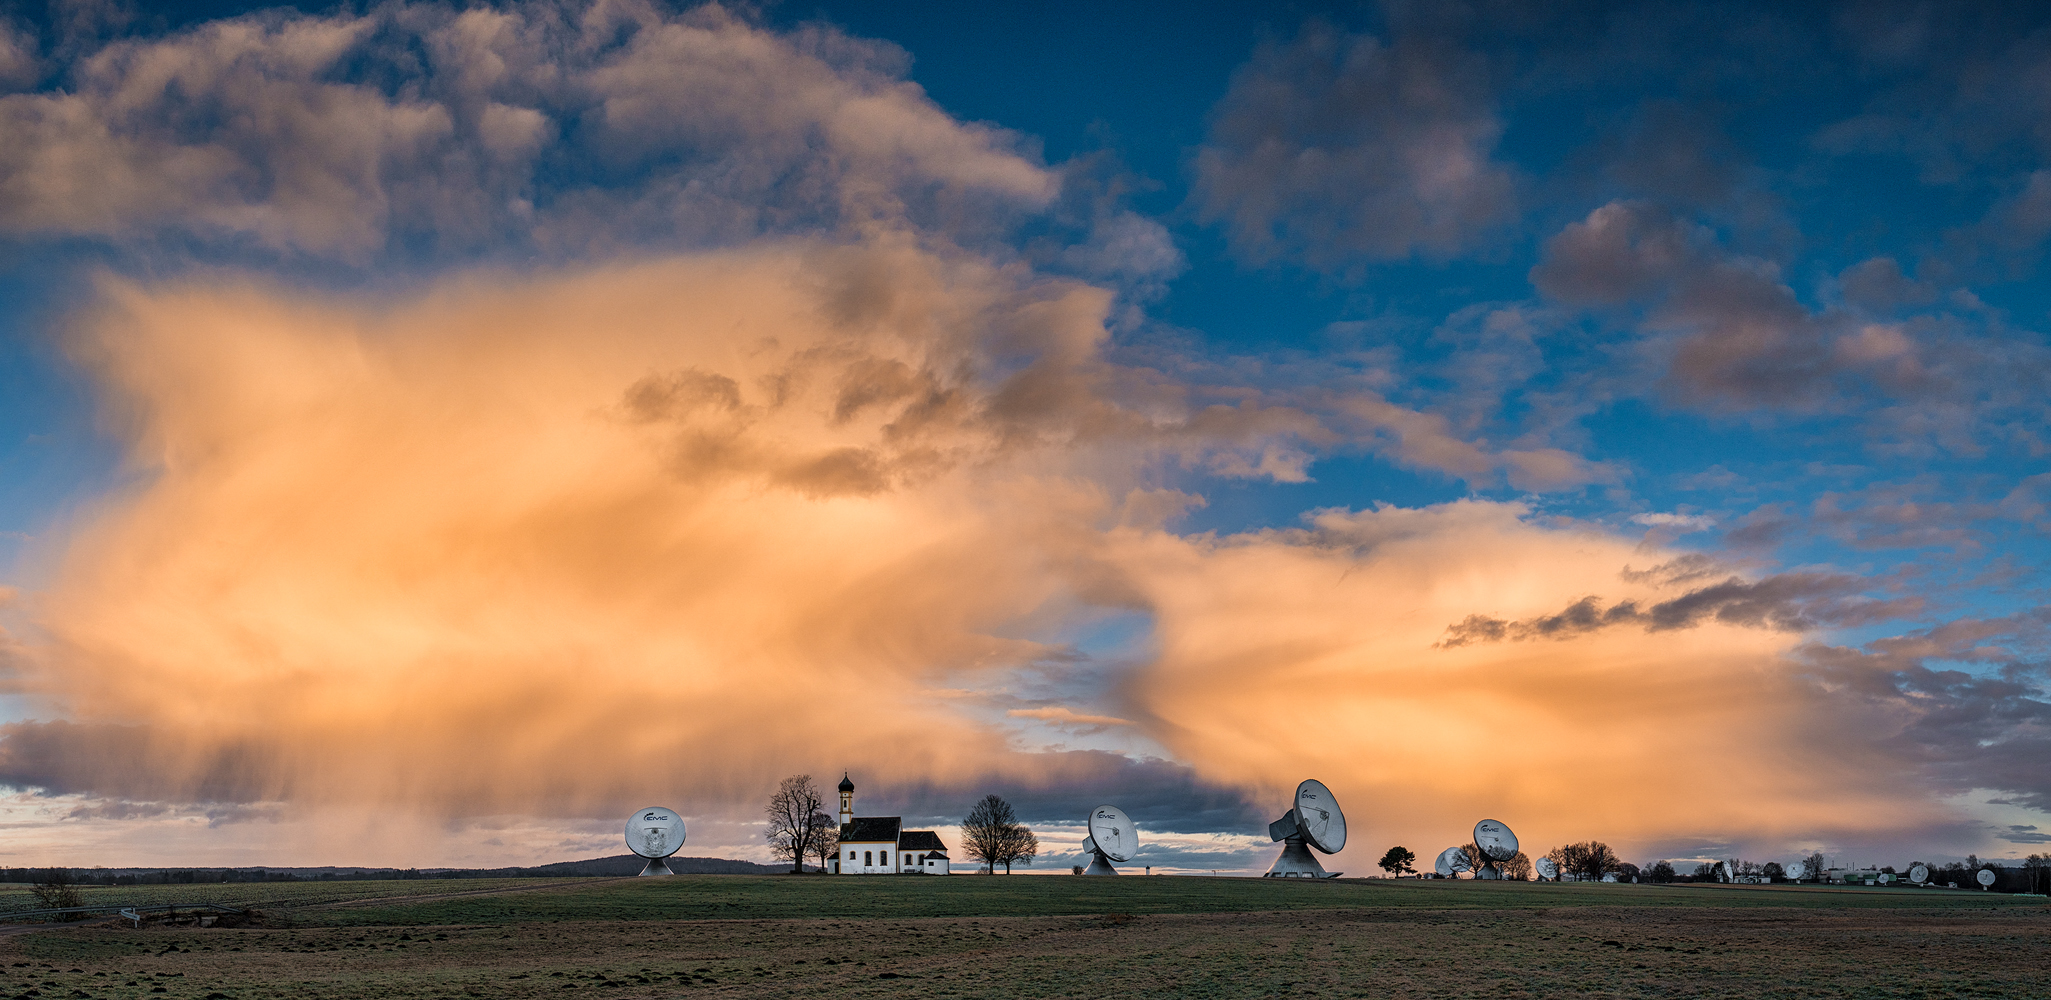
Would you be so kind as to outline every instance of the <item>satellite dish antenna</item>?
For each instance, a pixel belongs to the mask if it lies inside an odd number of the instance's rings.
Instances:
[[[1541,857],[1534,862],[1534,868],[1541,879],[1557,881],[1559,872],[1556,864],[1550,857]]]
[[[1601,881],[1605,883],[1614,883],[1618,881],[1617,876],[1613,873],[1607,873],[1602,877]]]
[[[1284,842],[1284,849],[1265,877],[1336,878],[1340,873],[1327,873],[1306,845],[1327,854],[1334,854],[1343,849],[1346,842],[1346,821],[1334,796],[1322,782],[1311,779],[1301,782],[1297,788],[1291,809],[1270,825],[1271,840]]]
[[[1807,859],[1801,859],[1793,862],[1784,869],[1786,877],[1794,881],[1801,881],[1809,877]]]
[[[1909,881],[1918,885],[1926,883],[1929,879],[1929,870],[1926,865],[1919,863],[1912,866],[1908,874]]]
[[[1477,878],[1494,880],[1502,878],[1501,868],[1494,862],[1507,862],[1517,854],[1519,843],[1517,838],[1507,825],[1493,819],[1483,819],[1474,828],[1474,843],[1483,855],[1484,866],[1477,874]]]
[[[1118,807],[1106,804],[1093,808],[1087,822],[1089,834],[1083,845],[1083,850],[1092,855],[1092,860],[1084,875],[1119,875],[1112,862],[1124,863],[1130,860],[1138,846],[1137,832],[1128,816]]]
[[[1717,869],[1717,874],[1719,882],[1729,883],[1733,881],[1734,875],[1730,864],[1727,860],[1718,862]]]
[[[638,811],[626,820],[625,835],[626,843],[634,853],[650,860],[639,875],[648,876],[674,874],[665,861],[683,846],[685,839],[684,823],[674,810],[651,806]]]
[[[1439,855],[1434,864],[1434,869],[1441,877],[1453,877],[1459,873],[1471,870],[1471,864],[1463,847],[1449,847]]]
[[[1997,877],[1995,873],[1992,869],[1983,868],[1976,873],[1975,878],[1979,885],[1984,889],[1991,887],[1995,882]]]

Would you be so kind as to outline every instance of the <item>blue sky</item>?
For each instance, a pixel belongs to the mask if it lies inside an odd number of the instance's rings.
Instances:
[[[890,651],[880,669],[920,696],[867,709],[976,749],[918,754],[889,801],[932,810],[985,785],[1057,811],[1043,775],[1066,774],[1101,796],[1183,788],[1132,814],[1183,836],[1233,835],[1222,801],[1253,817],[1310,768],[1389,815],[1376,840],[1437,836],[1461,810],[1526,811],[1541,837],[1612,836],[1634,856],[2024,854],[2050,839],[2044,702],[2047,325],[2043,248],[2051,232],[2051,19],[2030,5],[1499,4],[1219,5],[788,4],[726,9],[630,3],[356,7],[54,3],[6,7],[0,117],[19,138],[0,170],[0,578],[14,687],[0,770],[45,830],[124,810],[168,824],[206,815],[225,857],[271,857],[259,827],[219,819],[224,802],[286,822],[401,807],[427,831],[504,815],[541,824],[488,859],[542,858],[616,803],[520,787],[423,803],[391,776],[315,777],[293,738],[257,726],[225,745],[188,728],[213,709],[157,710],[110,692],[176,687],[207,662],[269,694],[289,674],[375,691],[392,679],[351,657],[457,674],[455,653],[516,669],[464,602],[402,612],[330,594],[334,618],[390,646],[338,654],[286,609],[222,598],[237,578],[358,596],[437,580],[449,595],[553,581],[565,650],[607,630],[657,662],[712,641],[698,625],[627,625],[565,606],[618,594],[541,555],[541,527],[484,545],[403,513],[338,534],[365,551],[447,552],[397,576],[364,575],[287,515],[327,500],[408,512],[448,493],[427,472],[349,456],[280,472],[331,434],[477,453],[367,402],[422,385],[499,400],[557,370],[498,341],[413,350],[481,282],[545,315],[582,280],[794,255],[799,274],[838,275],[819,247],[876,255],[877,302],[936,301],[928,321],[890,319],[926,361],[909,364],[979,413],[921,452],[902,414],[851,440],[856,394],[778,439],[853,447],[778,473],[729,455],[701,460],[819,509],[820,561],[891,594],[904,623],[793,653],[793,624],[735,641],[728,667],[676,666],[700,713],[756,711],[728,686],[751,670],[831,691],[837,665]],[[1531,766],[1555,776],[1622,744],[1674,763],[1618,772],[1597,808],[1612,832],[1573,830],[1563,780],[1471,777],[1447,789],[1393,763],[1469,753],[1359,720],[1403,718],[1436,683],[1532,720]],[[811,278],[729,316],[684,295],[656,313],[687,324],[605,399],[668,400],[634,418],[708,428],[686,390],[754,406],[741,330],[773,329]],[[1353,732],[1347,754],[1267,757],[1291,738],[1232,709],[1234,685],[1320,684]],[[688,785],[711,824],[741,824],[757,777],[868,766],[837,745],[809,757],[768,738],[722,781]],[[392,384],[364,383],[307,412],[207,407],[317,383],[345,365],[310,347],[340,329]],[[718,535],[618,528],[636,546],[772,566],[799,532],[752,534],[736,519]],[[47,756],[110,761],[135,744],[175,759],[158,795]],[[936,526],[965,510],[1000,512],[884,558],[863,549],[877,517]],[[1693,767],[1761,783],[1756,810],[1655,801],[1702,779]],[[1804,768],[1843,796],[1784,823],[1771,804],[1817,795],[1785,774]],[[612,691],[613,681],[520,665],[537,690]],[[232,560],[234,526],[276,517],[271,546]],[[590,500],[536,491],[526,525]],[[1664,717],[1695,741],[1661,750],[1643,720]],[[535,334],[535,345],[613,336],[570,325]],[[754,502],[720,494],[703,508],[744,520]],[[259,501],[239,491],[271,476],[297,484]],[[696,722],[665,737],[674,750],[713,738]],[[358,740],[396,722],[334,723]],[[422,832],[425,854],[471,857]],[[264,778],[223,778],[235,754]],[[858,349],[829,337],[804,358]],[[504,558],[496,583],[463,575]]]

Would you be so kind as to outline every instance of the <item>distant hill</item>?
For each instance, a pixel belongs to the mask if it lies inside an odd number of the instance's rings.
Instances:
[[[437,877],[544,877],[629,876],[638,874],[646,864],[646,859],[631,854],[579,861],[561,862],[541,866],[495,869],[448,870],[436,869]],[[737,860],[703,858],[671,857],[668,861],[672,870],[681,874],[776,874],[789,872],[788,865],[765,865]]]
[[[641,857],[630,854],[536,866],[481,869],[443,868],[405,869],[339,866],[223,868],[219,867],[179,867],[63,869],[79,884],[139,884],[452,878],[585,877],[635,876],[647,862]],[[789,872],[788,865],[765,865],[740,860],[686,857],[670,857],[671,870],[684,874],[779,874]],[[0,883],[36,883],[48,880],[54,868],[0,868]]]

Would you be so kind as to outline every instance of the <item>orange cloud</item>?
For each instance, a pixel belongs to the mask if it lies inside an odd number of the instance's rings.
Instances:
[[[128,433],[140,483],[86,520],[36,607],[54,650],[34,682],[83,722],[141,725],[138,773],[93,775],[99,789],[132,796],[399,802],[434,811],[606,809],[641,796],[651,771],[699,794],[743,797],[796,762],[862,760],[884,746],[908,773],[958,776],[1000,754],[1002,741],[919,696],[931,679],[1029,661],[1041,647],[994,630],[1050,601],[1061,585],[1045,562],[1077,549],[1104,505],[1097,488],[1034,469],[1034,449],[1093,417],[1086,388],[1106,297],[1079,285],[1018,286],[1000,273],[903,250],[792,246],[541,279],[472,278],[392,309],[292,300],[258,289],[116,287],[76,340]],[[995,329],[1038,360],[997,375],[973,332]]]
[[[878,240],[861,247],[794,242],[553,275],[473,274],[396,304],[317,300],[253,285],[110,285],[72,339],[130,447],[136,482],[82,517],[45,585],[26,602],[46,640],[20,669],[72,722],[13,732],[0,752],[6,775],[56,791],[155,801],[289,802],[304,808],[423,816],[604,815],[668,788],[679,803],[748,804],[784,773],[885,761],[894,781],[950,785],[995,773],[1046,786],[1005,725],[938,691],[998,692],[1018,668],[1046,669],[1068,627],[1110,608],[1150,613],[1156,650],[1102,706],[1011,712],[1040,722],[1122,727],[1168,748],[1207,780],[1280,795],[1300,777],[1322,777],[1356,813],[1361,845],[1449,843],[1484,814],[1509,821],[1534,844],[1599,835],[1626,846],[1674,834],[1787,837],[1924,822],[1935,814],[1892,793],[1785,663],[1797,635],[1711,620],[1681,631],[1584,629],[1567,641],[1436,643],[1468,617],[1532,621],[1590,596],[1651,608],[1687,589],[1686,574],[1629,571],[1668,557],[1598,529],[1542,522],[1521,505],[1480,502],[1316,514],[1304,529],[1184,537],[1164,526],[1201,497],[1145,487],[1160,463],[1268,454],[1316,422],[1286,408],[1192,406],[1162,374],[1113,367],[1100,356],[1110,296],[1098,289]]]
[[[1899,793],[1896,768],[1860,751],[1862,741],[1831,722],[1832,708],[1793,676],[1785,655],[1801,640],[1788,633],[1710,623],[1676,633],[1627,628],[1580,634],[1573,639],[1433,648],[1451,625],[1477,613],[1515,619],[1550,614],[1579,594],[1654,603],[1681,590],[1660,588],[1654,574],[1622,572],[1648,555],[1630,540],[1587,528],[1540,526],[1521,505],[1464,501],[1427,508],[1321,512],[1307,529],[1192,539],[1159,532],[1113,532],[1118,561],[1156,615],[1160,653],[1130,690],[1144,726],[1205,775],[1265,791],[1279,813],[1295,780],[1315,775],[1339,792],[1369,844],[1437,848],[1460,841],[1480,817],[1503,818],[1538,848],[1595,835],[1633,848],[1671,837],[1790,839],[1849,829],[1881,829],[1931,821],[1936,809]]]

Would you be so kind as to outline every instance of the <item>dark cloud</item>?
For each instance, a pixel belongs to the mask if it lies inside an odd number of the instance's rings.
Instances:
[[[1868,578],[1830,573],[1786,573],[1751,582],[1732,575],[1724,581],[1645,608],[1627,599],[1605,609],[1597,596],[1583,597],[1558,613],[1513,622],[1475,614],[1449,627],[1435,648],[1452,648],[1476,643],[1568,638],[1616,626],[1639,626],[1650,632],[1686,629],[1711,621],[1747,627],[1799,632],[1829,626],[1861,625],[1903,617],[1921,610],[1924,601],[1916,597],[1885,599],[1868,596],[1876,582]]]
[[[1871,313],[1887,313],[1906,305],[1926,305],[1937,300],[1937,291],[1930,282],[1912,279],[1905,275],[1898,261],[1888,255],[1868,259],[1846,269],[1838,275],[1839,289],[1847,304]]]
[[[1442,258],[1467,250],[1483,232],[1507,220],[1514,206],[1515,179],[1510,168],[1491,157],[1503,127],[1494,113],[1488,66],[1475,54],[1430,34],[1411,34],[1391,40],[1351,35],[1315,22],[1288,44],[1264,43],[1234,76],[1230,90],[1214,110],[1207,142],[1197,153],[1193,203],[1201,220],[1224,224],[1237,252],[1255,261],[1299,260],[1319,269],[1340,270],[1361,259]]]
[[[2008,803],[2036,809],[2051,808],[2051,773],[2043,765],[2051,756],[2051,701],[2046,701],[2044,652],[2051,634],[2051,610],[2039,609],[1999,618],[1964,618],[1852,648],[1814,645],[1800,651],[1811,675],[1845,711],[1869,720],[1874,746],[1902,765],[1952,793],[1982,788],[2004,792]]]
[[[1188,833],[1217,832],[1265,833],[1268,818],[1243,790],[1207,782],[1189,765],[1156,758],[1138,758],[1097,750],[1070,750],[1018,755],[1017,768],[943,786],[929,783],[896,784],[887,775],[857,776],[859,810],[875,816],[896,813],[934,824],[959,823],[976,801],[989,793],[1003,796],[1027,823],[1079,824],[1093,806],[1107,802],[1119,806],[1144,829]]]
[[[1244,790],[1206,781],[1189,765],[1156,758],[1135,758],[1105,751],[1071,750],[1013,754],[999,762],[1004,769],[946,785],[856,769],[858,810],[867,815],[899,814],[933,824],[957,823],[983,794],[1002,794],[1029,823],[1077,824],[1095,804],[1116,803],[1146,828],[1169,832],[1263,832],[1266,820]],[[281,787],[257,762],[257,752],[218,751],[196,771],[183,762],[178,744],[141,727],[55,722],[18,722],[0,728],[0,784],[55,795],[86,795],[96,800],[73,808],[68,815],[78,819],[139,819],[194,811],[213,824],[277,820]],[[480,801],[456,806],[489,812],[492,804]],[[733,790],[742,801],[752,801],[752,790]],[[623,797],[616,809],[634,808]]]
[[[1543,260],[1529,274],[1539,291],[1561,303],[1604,309],[1643,308],[1645,325],[1655,336],[1667,391],[1685,403],[1711,408],[1742,408],[1765,405],[1806,409],[1820,404],[1840,363],[1835,350],[1834,329],[1800,304],[1772,261],[1726,252],[1713,231],[1650,202],[1611,202],[1563,230],[1548,243]]]

